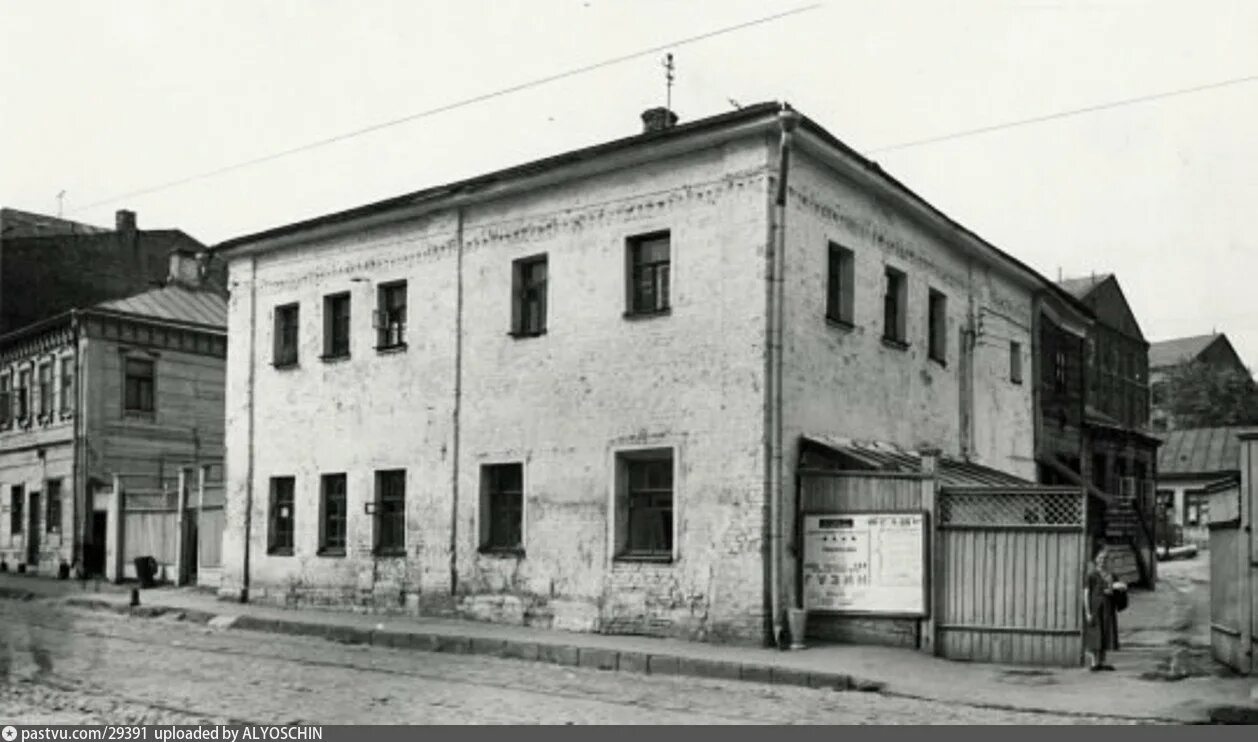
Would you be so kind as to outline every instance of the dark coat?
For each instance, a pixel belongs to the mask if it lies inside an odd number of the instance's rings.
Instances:
[[[1088,596],[1088,601],[1092,608],[1092,620],[1087,622],[1087,606],[1084,606],[1085,629],[1084,634],[1084,646],[1087,651],[1093,652],[1119,650],[1117,612],[1112,597],[1113,576],[1095,569],[1090,570],[1085,579],[1085,586]]]

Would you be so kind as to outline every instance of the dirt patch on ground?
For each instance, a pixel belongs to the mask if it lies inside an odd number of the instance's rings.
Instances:
[[[1141,674],[1141,679],[1159,682],[1173,682],[1195,677],[1238,677],[1236,673],[1213,659],[1209,648],[1191,647],[1181,647],[1171,652],[1152,669]]]

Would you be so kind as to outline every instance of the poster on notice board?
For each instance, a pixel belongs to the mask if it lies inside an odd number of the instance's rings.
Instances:
[[[805,515],[804,522],[803,596],[805,608],[812,611],[907,616],[925,616],[925,521],[923,513],[867,513],[849,514]]]

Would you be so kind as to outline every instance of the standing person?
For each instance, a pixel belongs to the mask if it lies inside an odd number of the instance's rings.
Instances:
[[[1090,564],[1084,583],[1083,602],[1085,624],[1084,643],[1085,653],[1090,671],[1113,671],[1113,667],[1105,662],[1107,651],[1118,649],[1117,611],[1113,599],[1115,581],[1108,569],[1108,552],[1103,544],[1097,551],[1094,559]]]

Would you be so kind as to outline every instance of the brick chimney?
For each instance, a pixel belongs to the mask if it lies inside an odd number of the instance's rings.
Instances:
[[[118,233],[130,234],[135,232],[137,228],[136,213],[129,210],[118,210],[116,213],[116,224],[115,228]]]
[[[203,272],[202,257],[194,252],[182,250],[175,250],[168,255],[168,272],[167,283],[180,285],[191,288],[197,288],[202,284]]]
[[[678,117],[676,113],[667,108],[661,107],[655,107],[645,111],[640,115],[643,121],[645,133],[660,131],[670,128],[676,125],[678,121]]]

